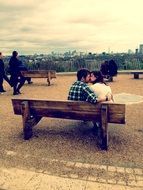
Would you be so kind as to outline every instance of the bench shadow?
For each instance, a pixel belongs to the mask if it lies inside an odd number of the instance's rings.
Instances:
[[[55,152],[58,152],[58,149],[62,148],[60,146],[64,147],[61,150],[60,154],[62,154],[62,152],[68,151],[69,146],[70,148],[70,150],[73,151],[76,149],[81,149],[84,147],[85,149],[89,149],[94,151],[99,149],[98,140],[98,138],[93,126],[92,122],[86,122],[86,123],[82,121],[76,121],[67,125],[63,123],[63,126],[61,127],[51,126],[49,127],[44,125],[42,128],[41,124],[41,122],[39,127],[37,124],[37,126],[33,128],[33,135],[31,139],[26,142],[30,141],[33,142],[37,141],[36,143],[42,144],[43,149],[44,148],[48,148],[46,147],[49,146],[54,149],[55,149]],[[19,138],[23,138],[23,133],[21,133],[19,137]]]

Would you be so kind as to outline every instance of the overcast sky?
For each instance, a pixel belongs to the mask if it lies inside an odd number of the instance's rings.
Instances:
[[[59,52],[63,52],[73,50],[88,52],[100,53],[104,51],[122,52],[126,52],[130,49],[134,50],[139,47],[139,44],[143,44],[143,0],[0,0],[0,50],[5,54],[11,54],[12,50],[17,50],[20,54],[49,53],[52,51]]]

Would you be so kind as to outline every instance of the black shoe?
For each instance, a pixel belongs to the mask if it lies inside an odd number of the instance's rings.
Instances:
[[[21,94],[20,90],[15,91],[19,94]]]
[[[15,92],[13,92],[13,95],[19,95],[21,93]]]
[[[34,82],[31,81],[29,82],[28,83],[28,84],[32,84]]]

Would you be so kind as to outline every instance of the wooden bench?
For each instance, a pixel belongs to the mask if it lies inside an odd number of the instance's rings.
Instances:
[[[139,74],[143,74],[143,71],[132,71],[131,74],[134,74],[134,79],[139,79]]]
[[[100,129],[99,139],[100,141],[100,145],[102,149],[107,150],[108,146],[108,123],[112,123],[125,124],[125,104],[109,103],[108,102],[102,103],[92,104],[87,102],[77,101],[67,101],[69,100],[63,101],[51,100],[19,99],[12,99],[13,109],[15,114],[20,115],[22,115],[23,125],[23,129],[24,139],[27,140],[31,138],[33,133],[32,131],[32,127],[36,125],[41,119],[43,117],[61,118],[66,119],[80,120],[89,121],[93,121],[95,129],[101,128]],[[95,122],[100,122],[101,126],[97,128]]]
[[[48,85],[50,86],[50,81],[52,78],[56,78],[56,71],[52,70],[30,70],[28,71],[21,71],[21,73],[24,77],[39,78],[47,78]]]

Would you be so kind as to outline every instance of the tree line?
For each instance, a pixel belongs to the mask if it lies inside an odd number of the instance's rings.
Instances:
[[[45,59],[41,58],[37,59],[35,56],[30,62],[31,56],[29,59],[29,56],[20,56],[20,58],[27,66],[29,70],[56,70],[56,72],[74,72],[81,68],[87,68],[91,70],[99,70],[100,68],[101,63],[103,63],[106,59],[107,61],[113,59],[116,63],[118,67],[119,70],[124,70],[143,69],[143,55],[139,54],[138,55],[134,54],[124,54],[126,53],[120,54],[104,54],[96,55],[91,53],[87,55],[86,55],[70,57],[63,57],[47,56]],[[5,58],[5,64],[6,72],[8,69],[8,58]]]

